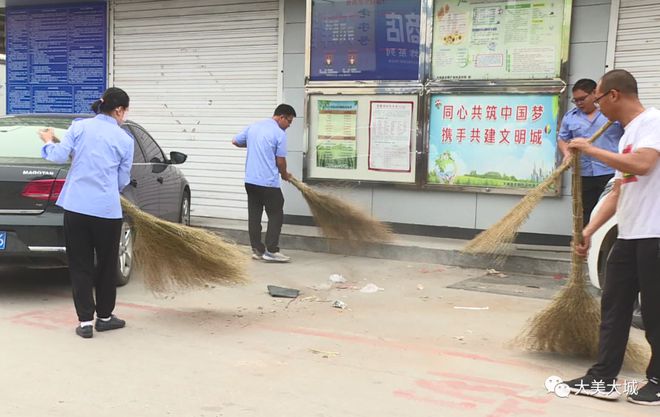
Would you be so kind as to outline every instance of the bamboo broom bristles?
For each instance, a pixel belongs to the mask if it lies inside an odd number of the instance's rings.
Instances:
[[[318,226],[326,237],[351,241],[386,242],[392,240],[391,230],[386,225],[375,219],[360,209],[341,200],[334,196],[317,191],[292,176],[289,180],[302,194],[307,203]]]
[[[179,289],[203,288],[209,285],[231,285],[246,282],[245,263],[247,255],[234,244],[225,241],[208,231],[162,220],[140,210],[122,196],[121,202],[124,213],[129,219],[134,235],[134,258],[138,269],[142,274],[146,287],[158,294]]]
[[[509,212],[496,223],[488,229],[482,232],[473,239],[463,248],[463,252],[475,254],[480,253],[492,255],[500,255],[505,253],[515,238],[520,228],[549,189],[571,165],[577,157],[574,153],[572,157],[565,161],[547,178],[540,184],[526,194],[517,205],[512,208]],[[595,141],[613,122],[607,122],[589,139],[589,143]]]
[[[586,287],[583,271],[583,259],[576,252],[572,251],[571,271],[569,281],[548,306],[531,320],[519,338],[519,343],[525,348],[530,350],[556,352],[588,357],[596,357],[598,349],[598,323],[600,323],[600,312],[598,304],[588,291]],[[578,245],[582,240],[583,214],[581,192],[581,182],[579,156],[572,158],[574,165],[572,180],[573,208],[573,242]]]
[[[583,258],[573,249],[571,260],[571,273],[568,282],[553,299],[551,304],[530,320],[527,326],[514,342],[529,350],[561,353],[575,355],[594,359],[598,356],[599,338],[599,327],[601,320],[600,306],[588,290]],[[583,240],[583,208],[581,171],[579,155],[577,152],[573,159],[574,165],[572,180],[573,208],[573,245],[580,245]],[[648,360],[648,353],[638,344],[629,341],[625,356],[625,365],[638,372],[643,372]]]

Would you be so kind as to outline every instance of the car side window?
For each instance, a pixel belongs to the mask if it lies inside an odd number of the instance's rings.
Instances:
[[[131,125],[130,128],[133,132],[136,139],[144,153],[145,161],[152,163],[164,163],[165,159],[164,155],[161,149],[148,133],[142,128],[135,125]]]
[[[122,126],[122,127],[134,141],[134,152],[133,163],[145,163],[146,161],[144,154],[132,131],[125,125]]]

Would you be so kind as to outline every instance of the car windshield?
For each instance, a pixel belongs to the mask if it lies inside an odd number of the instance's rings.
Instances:
[[[71,124],[71,119],[66,118],[22,117],[0,117],[0,157],[4,159],[30,159],[32,163],[38,163],[51,164],[48,161],[41,159],[41,150],[43,143],[39,136],[39,131],[47,128],[52,127],[57,138],[62,138],[65,132]]]

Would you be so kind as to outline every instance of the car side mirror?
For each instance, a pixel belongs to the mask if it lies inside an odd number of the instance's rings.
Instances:
[[[170,160],[172,164],[183,164],[187,159],[187,155],[183,153],[175,151],[171,151],[173,152],[170,152]]]

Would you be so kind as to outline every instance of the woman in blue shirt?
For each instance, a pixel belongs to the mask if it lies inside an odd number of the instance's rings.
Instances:
[[[100,99],[92,104],[92,109],[97,115],[93,118],[75,121],[58,143],[51,129],[39,133],[43,141],[42,156],[51,162],[66,163],[71,157],[71,164],[64,186],[56,204],[64,209],[64,223],[65,241],[75,307],[80,323],[75,333],[84,338],[92,338],[94,326],[98,332],[125,327],[125,322],[112,314],[116,299],[116,277],[118,265],[118,254],[122,220],[120,192],[129,182],[135,142],[119,125],[124,122],[129,106],[129,96],[120,88],[108,88]],[[95,311],[97,320],[93,322]],[[95,288],[96,301],[93,293]]]

